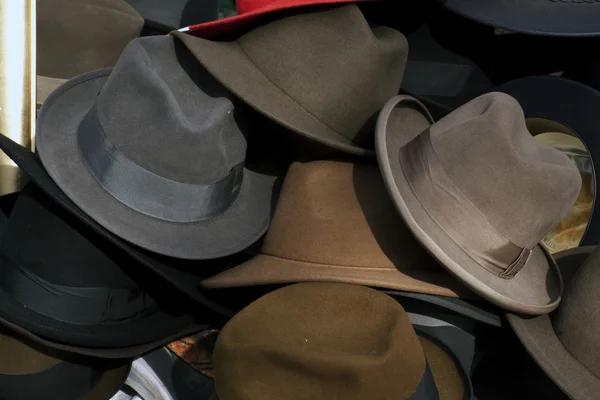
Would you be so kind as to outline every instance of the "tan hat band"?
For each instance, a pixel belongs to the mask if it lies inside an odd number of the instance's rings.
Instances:
[[[457,186],[447,174],[432,145],[429,130],[419,135],[400,151],[400,161],[406,178],[413,192],[423,207],[439,227],[447,234],[450,239],[486,270],[502,278],[509,279],[515,276],[525,265],[531,253],[531,249],[521,248],[510,241],[492,225],[482,213],[464,195]]]

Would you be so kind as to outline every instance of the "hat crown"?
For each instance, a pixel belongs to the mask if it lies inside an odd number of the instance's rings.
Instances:
[[[299,13],[286,18],[282,18],[254,29],[239,38],[238,44],[263,74],[267,76],[278,88],[307,110],[318,120],[347,139],[366,145],[373,145],[373,127],[367,123],[376,114],[389,98],[398,92],[406,64],[408,45],[406,38],[399,32],[387,27],[370,27],[357,5],[348,5],[324,11]]]
[[[382,398],[408,398],[418,386],[425,371],[426,360],[418,339],[405,312],[397,302],[385,295],[372,289],[353,285],[326,283],[304,283],[285,287],[268,294],[238,313],[224,328],[220,334],[214,350],[215,386],[219,399],[226,400],[243,398],[254,399],[274,399],[337,398],[360,399],[383,393]]]
[[[597,247],[580,267],[566,287],[561,304],[553,315],[553,326],[556,333],[562,343],[572,356],[582,364],[593,374],[600,379],[600,338],[598,334],[600,330],[600,292],[597,287],[600,280],[600,247]]]
[[[122,0],[36,0],[37,34],[37,75],[65,79],[97,69],[114,66],[126,45],[140,34],[144,21],[134,8]]]
[[[98,120],[106,135],[118,151],[139,166],[163,178],[191,184],[212,184],[227,176],[235,165],[243,163],[246,151],[246,140],[235,118],[233,102],[229,100],[229,94],[189,53],[187,49],[171,37],[149,37],[133,40],[126,48],[98,97],[96,104]]]
[[[473,100],[431,126],[430,135],[432,146],[446,173],[464,195],[502,235],[519,247],[531,248],[537,244],[550,229],[565,217],[578,196],[581,185],[581,178],[575,165],[562,153],[535,140],[526,127],[523,111],[515,99],[503,93],[489,93]]]

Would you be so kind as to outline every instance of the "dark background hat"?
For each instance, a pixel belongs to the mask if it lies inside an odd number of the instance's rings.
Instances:
[[[273,187],[277,177],[261,172],[255,172],[246,165],[246,139],[243,125],[228,92],[206,72],[180,43],[172,37],[138,38],[130,43],[113,71],[101,70],[75,78],[53,93],[41,109],[36,131],[36,147],[41,160],[51,177],[74,203],[101,225],[118,236],[143,248],[160,254],[186,259],[213,259],[233,254],[251,245],[266,231],[271,215]]]
[[[33,184],[29,184],[17,198],[4,225],[0,253],[0,323],[11,328],[15,325],[26,331],[60,345],[67,345],[71,351],[88,354],[84,348],[96,349],[101,355],[103,348],[107,348],[106,357],[126,357],[145,345],[156,347],[206,327],[195,322],[193,304],[169,288],[153,275],[147,273],[135,261],[56,205]],[[123,349],[115,356],[114,348]]]
[[[357,6],[351,5],[303,10],[257,27],[232,42],[211,41],[180,32],[173,33],[220,82],[253,108],[298,134],[349,154],[373,156],[373,125],[375,116],[386,100],[398,92],[405,66],[408,49],[406,38],[398,31],[385,27],[370,27]]]
[[[600,116],[596,110],[600,110],[600,92],[586,85],[564,78],[548,76],[537,76],[518,79],[499,86],[496,90],[509,94],[517,100],[523,109],[526,118],[552,122],[554,131],[577,137],[583,142],[591,159],[594,182],[594,197],[597,190],[597,173],[600,169],[600,138],[597,133],[597,128],[600,124]],[[595,206],[595,197],[590,220],[579,244],[583,246],[600,244],[600,208]],[[531,132],[534,134],[542,132]]]
[[[439,0],[444,7],[463,16],[488,25],[516,32],[520,32],[534,35],[563,36],[575,37],[580,36],[600,36],[600,8],[596,1],[564,0],[558,1],[550,0],[529,0],[525,1],[517,0],[488,1],[470,0]]]
[[[527,130],[522,109],[512,97],[499,93],[491,93],[475,99],[433,124],[431,117],[421,103],[407,96],[397,96],[384,107],[378,121],[376,139],[378,159],[387,188],[398,210],[417,239],[437,260],[473,291],[500,307],[529,314],[549,312],[558,306],[562,290],[562,282],[554,261],[539,244],[546,233],[568,213],[579,193],[581,180],[578,170],[564,154],[535,140]],[[546,179],[552,173],[553,180]]]
[[[109,399],[117,392],[127,377],[131,365],[131,361],[111,361],[78,357],[44,348],[14,336],[2,329],[0,333],[0,399],[46,400],[50,397],[58,399],[103,400]]]
[[[212,21],[218,19],[219,5],[219,0],[125,0],[139,12],[144,19],[147,27],[166,33],[172,30],[191,25]]]
[[[68,79],[93,70],[114,66],[126,45],[133,39],[139,36],[143,26],[143,18],[123,0],[37,0],[36,5],[37,31],[36,56],[37,70],[37,103],[42,104],[49,94]]]
[[[600,320],[598,311],[599,299],[597,284],[600,279],[600,249],[588,246],[557,253],[555,257],[565,280],[565,291],[562,303],[554,313],[531,318],[508,313],[507,318],[511,326],[527,350],[551,379],[573,400],[596,399],[600,390],[600,346],[598,335],[600,328]]]
[[[355,285],[331,283],[302,283],[285,287],[270,293],[248,306],[227,323],[220,334],[213,352],[216,394],[220,400],[255,399],[338,398],[407,398],[411,395],[426,399],[459,400],[470,398],[470,385],[462,367],[448,351],[426,337],[417,336],[403,308],[393,299],[373,289]],[[260,376],[261,385],[252,384]]]

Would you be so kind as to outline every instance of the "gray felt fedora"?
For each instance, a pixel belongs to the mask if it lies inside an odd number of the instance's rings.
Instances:
[[[235,253],[251,245],[266,231],[271,215],[272,190],[276,177],[253,171],[244,164],[246,156],[246,139],[242,122],[227,91],[205,71],[175,38],[161,36],[136,39],[129,44],[113,70],[105,69],[79,76],[60,87],[48,98],[41,110],[37,126],[36,143],[39,156],[50,176],[72,201],[103,227],[124,239],[155,253],[186,259],[211,259]]]
[[[495,304],[508,310],[528,314],[540,314],[550,312],[558,306],[562,292],[562,281],[554,260],[539,244],[544,235],[568,213],[580,191],[581,179],[576,167],[563,153],[536,141],[526,128],[523,110],[512,97],[501,93],[489,93],[471,101],[435,123],[420,102],[408,96],[398,96],[389,101],[380,114],[376,129],[376,150],[386,186],[398,210],[417,239],[438,261],[473,291]]]
[[[122,0],[36,0],[37,38],[37,60],[37,104],[41,105],[51,92],[67,80],[81,74],[102,68],[114,66],[126,45],[140,34],[144,21],[134,8]]]
[[[600,315],[598,311],[600,304],[598,285],[600,278],[600,248],[592,246],[585,246],[560,252],[554,255],[565,280],[565,291],[564,300],[554,313],[531,317],[508,313],[507,318],[510,325],[523,345],[548,376],[573,400],[590,400],[599,398],[600,388],[600,338],[598,334],[600,327]]]
[[[253,108],[292,131],[319,143],[346,153],[374,157],[373,144],[374,121],[378,112],[388,99],[399,91],[408,53],[408,40],[399,32],[386,26],[371,27],[355,3],[338,7],[317,8],[288,15],[257,27],[231,42],[211,41],[180,32],[173,33],[218,80]]]

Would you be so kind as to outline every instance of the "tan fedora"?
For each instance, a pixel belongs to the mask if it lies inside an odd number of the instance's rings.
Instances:
[[[37,22],[37,106],[41,105],[51,92],[67,80],[81,74],[94,70],[114,66],[126,45],[140,34],[144,21],[134,8],[122,0],[37,0],[36,18]]]
[[[445,270],[420,246],[398,214],[386,191],[381,175],[376,165],[329,161],[315,161],[307,163],[294,163],[288,170],[272,222],[259,255],[242,264],[203,281],[202,285],[207,288],[218,288],[311,281],[327,281],[360,284],[382,288],[454,297],[476,297]]]
[[[269,293],[248,306],[231,319],[225,326],[218,337],[213,354],[215,387],[215,395],[219,400],[376,399],[462,400],[471,398],[471,389],[467,375],[454,355],[431,338],[417,335],[404,309],[392,298],[376,290],[356,285],[320,282],[295,284]]]
[[[554,255],[565,280],[565,294],[562,303],[554,313],[531,317],[507,314],[508,322],[525,348],[546,374],[573,400],[594,400],[599,398],[600,388],[600,313],[598,312],[600,304],[600,292],[597,287],[600,280],[600,247],[586,246],[560,252]]]
[[[581,181],[577,168],[564,154],[535,140],[527,129],[522,109],[513,97],[500,93],[490,93],[472,100],[434,124],[426,109],[416,100],[407,96],[397,96],[388,102],[379,116],[376,129],[376,151],[386,186],[403,219],[421,244],[445,267],[467,286],[486,299],[508,310],[528,314],[540,314],[550,312],[558,306],[562,292],[562,281],[554,260],[539,244],[546,233],[566,216],[579,194]]]

